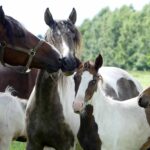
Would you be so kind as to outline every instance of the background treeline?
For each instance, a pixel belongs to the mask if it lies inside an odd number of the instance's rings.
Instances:
[[[112,11],[108,8],[106,8],[101,11],[91,20],[85,20],[81,26],[79,27],[82,35],[82,45],[83,51],[82,60],[91,60],[96,57],[98,53],[101,53],[104,59],[104,64],[110,66],[115,66],[123,68],[129,70],[150,70],[150,4],[148,4],[140,11],[135,10],[132,6],[124,6],[119,9]]]

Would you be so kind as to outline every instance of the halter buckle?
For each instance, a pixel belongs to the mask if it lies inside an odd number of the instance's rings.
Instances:
[[[0,42],[0,43],[2,47],[6,47],[7,45],[6,41],[4,41]]]
[[[36,50],[35,49],[31,49],[30,52],[30,54],[28,55],[35,56],[36,52]]]

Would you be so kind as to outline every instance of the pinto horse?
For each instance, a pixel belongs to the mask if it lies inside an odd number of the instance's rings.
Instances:
[[[98,132],[102,143],[101,145],[101,149],[106,149],[106,150],[110,149],[115,150],[139,150],[148,138],[150,134],[150,129],[148,123],[146,119],[146,115],[144,109],[138,106],[138,102],[139,96],[125,101],[118,101],[111,97],[106,94],[103,84],[105,83],[105,77],[100,74],[100,69],[99,69],[102,65],[103,60],[101,54],[95,59],[95,63],[87,62],[82,67],[77,73],[78,77],[81,79],[79,83],[75,81],[75,84],[78,85],[75,98],[73,105],[74,111],[82,113],[87,102],[88,104],[90,101],[94,108],[94,113],[95,120],[98,125]]]
[[[62,73],[58,72],[59,73],[48,74],[46,70],[40,70],[36,83],[35,87],[30,96],[29,101],[26,112],[27,134],[28,139],[27,144],[27,150],[42,150],[46,146],[55,148],[57,150],[67,150],[71,149],[74,145],[74,137],[72,132],[69,126],[65,121],[63,113],[63,109],[61,104],[59,95],[58,90],[59,79]],[[64,58],[69,60],[68,65],[72,62],[74,62],[74,66],[78,68],[79,60],[75,56],[77,48],[80,44],[80,36],[79,32],[75,26],[76,16],[76,12],[74,8],[69,16],[68,20],[55,21],[50,13],[49,9],[46,9],[45,14],[45,20],[46,24],[50,27],[46,36],[46,40],[47,40],[58,49],[59,49],[61,54]],[[70,70],[67,74],[73,73]]]

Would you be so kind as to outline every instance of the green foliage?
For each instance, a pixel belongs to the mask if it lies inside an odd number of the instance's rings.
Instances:
[[[146,70],[150,69],[150,16],[149,18],[150,11],[150,4],[147,4],[141,11],[137,11],[131,6],[124,6],[117,10],[111,11],[108,7],[102,10],[91,20],[85,20],[81,26],[80,25],[80,29],[83,39],[83,52],[82,60],[91,60],[95,58],[100,52],[104,59],[104,65],[123,67],[122,68],[130,70]]]

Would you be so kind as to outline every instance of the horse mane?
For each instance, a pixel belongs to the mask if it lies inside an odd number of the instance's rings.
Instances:
[[[69,22],[71,21],[66,20],[68,21],[63,20],[58,22],[58,26],[63,26],[61,25],[64,21],[64,24],[68,26],[71,31],[75,33],[74,41],[76,49],[76,50],[80,49],[81,45],[81,35],[79,31],[76,26],[71,23]]]
[[[7,86],[5,90],[5,93],[10,93],[8,94],[12,95],[17,91],[11,86]]]
[[[13,43],[13,40],[16,38],[25,38],[26,36],[26,30],[21,23],[16,20],[13,18],[9,16],[5,16],[5,21],[3,25],[6,30],[6,32],[7,36],[11,43]]]

